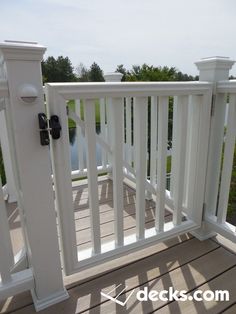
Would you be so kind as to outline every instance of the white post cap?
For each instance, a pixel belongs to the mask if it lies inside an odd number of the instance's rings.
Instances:
[[[200,73],[199,74],[199,80],[202,81],[207,81],[216,82],[220,80],[227,80],[229,76],[229,71],[232,67],[234,65],[235,61],[231,60],[227,57],[215,56],[216,57],[212,57],[204,58],[196,62],[195,63]]]
[[[109,72],[105,74],[104,77],[106,82],[120,82],[123,76],[123,74],[118,72]]]
[[[20,60],[31,61],[29,60],[41,61],[46,50],[46,47],[42,46],[35,42],[31,42],[15,41],[5,40],[4,42],[0,43],[0,52],[3,56],[5,61],[6,60]]]

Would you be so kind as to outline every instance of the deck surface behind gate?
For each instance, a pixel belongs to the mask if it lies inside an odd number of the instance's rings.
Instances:
[[[39,313],[43,314],[84,313],[99,313],[103,314],[118,313],[148,313],[157,311],[159,313],[219,313],[227,309],[227,313],[234,313],[236,301],[236,250],[235,245],[221,238],[213,239],[201,242],[188,234],[166,241],[162,242],[140,251],[106,263],[65,278],[65,283],[71,298]],[[190,293],[195,289],[207,290],[226,289],[230,291],[230,302],[199,302],[189,301],[185,302],[167,301],[154,301],[138,302],[135,296],[137,292],[145,287],[158,291],[172,287],[178,290],[186,290]],[[75,211],[75,222],[77,234],[77,242],[79,249],[88,248],[91,244],[88,193],[87,186],[73,186],[73,195]],[[100,217],[102,242],[113,239],[114,233],[113,223],[114,219],[114,214],[112,206],[112,184],[110,180],[99,182]],[[28,314],[35,313],[31,297],[29,292],[25,292],[0,303],[0,313],[13,312],[19,314]],[[124,184],[124,230],[125,234],[133,233],[135,229],[135,191]],[[9,217],[12,233],[12,237],[16,252],[22,243],[18,213],[12,205],[9,211]],[[146,228],[153,227],[155,212],[155,203],[151,201],[146,201]],[[105,298],[101,293],[112,291],[110,295],[114,298],[126,286],[126,290],[117,298],[123,303],[131,291],[136,289],[124,307]],[[166,220],[171,219],[172,215],[166,210]]]

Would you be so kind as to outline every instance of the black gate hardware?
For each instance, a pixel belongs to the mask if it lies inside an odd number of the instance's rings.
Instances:
[[[59,139],[61,134],[61,127],[59,119],[59,117],[55,115],[52,115],[50,119],[47,119],[47,117],[45,113],[39,113],[38,116],[39,125],[40,133],[40,142],[42,146],[50,145],[48,144],[50,143],[49,132],[50,132],[52,139]]]

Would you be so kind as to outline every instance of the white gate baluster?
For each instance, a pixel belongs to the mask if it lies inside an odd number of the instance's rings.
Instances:
[[[174,153],[172,156],[172,161],[175,166],[174,167],[172,175],[173,185],[173,194],[174,204],[173,221],[174,225],[179,225],[181,222],[181,214],[183,202],[184,182],[185,173],[186,145],[187,123],[188,96],[178,96],[177,98],[176,109],[174,113],[176,114],[176,123],[173,131],[176,135],[174,137],[175,142],[174,145],[175,148]]]
[[[88,178],[89,201],[90,209],[91,231],[93,250],[94,253],[97,254],[101,252],[100,224],[99,204],[98,195],[97,173],[96,152],[96,141],[95,118],[95,105],[93,100],[87,100],[84,102],[85,124],[86,151]]]
[[[83,140],[83,136],[81,128],[77,123],[76,128],[76,130],[78,150],[78,162],[79,170],[82,171],[83,171],[85,167],[84,166],[84,153]],[[76,99],[75,104],[75,112],[81,119],[81,108],[80,99]]]

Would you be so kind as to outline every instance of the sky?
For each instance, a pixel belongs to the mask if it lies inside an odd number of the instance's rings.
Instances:
[[[6,39],[12,40],[35,41],[47,47],[46,57],[50,55],[56,57],[60,55],[68,56],[75,68],[81,63],[89,67],[95,60],[105,72],[115,71],[117,64],[123,64],[128,70],[133,65],[140,65],[144,63],[156,66],[173,66],[185,73],[194,75],[198,73],[194,62],[204,57],[217,56],[224,56],[236,60],[236,0],[230,0],[105,0],[0,0],[0,42]],[[236,64],[231,74],[236,75]]]

